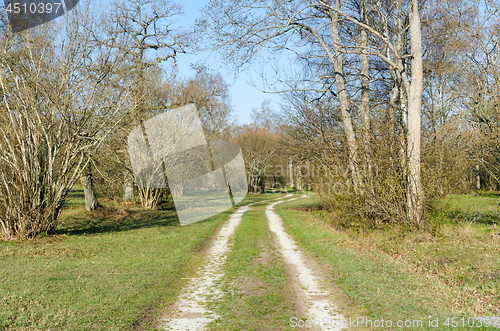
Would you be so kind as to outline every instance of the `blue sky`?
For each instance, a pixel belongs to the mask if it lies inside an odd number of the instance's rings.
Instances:
[[[266,99],[271,99],[273,107],[277,109],[280,98],[279,95],[260,92],[260,91],[248,82],[253,81],[257,85],[262,85],[260,78],[252,68],[248,68],[245,72],[240,72],[235,79],[235,72],[227,69],[227,67],[221,66],[219,61],[214,56],[210,56],[205,63],[210,69],[218,70],[225,79],[227,83],[231,85],[230,93],[232,98],[232,102],[239,124],[250,123],[250,114],[253,107],[257,108]],[[188,0],[183,2],[177,2],[182,4],[184,8],[184,14],[178,21],[179,25],[192,25],[200,15],[200,11],[210,0]],[[183,76],[192,76],[193,72],[190,68],[191,64],[201,60],[205,60],[209,54],[180,54],[177,61],[179,73]],[[254,68],[258,70],[261,68]]]

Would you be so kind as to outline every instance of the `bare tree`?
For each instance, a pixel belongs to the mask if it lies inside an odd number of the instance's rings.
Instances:
[[[408,220],[413,224],[421,224],[423,193],[420,177],[420,112],[423,83],[420,8],[417,0],[387,2],[383,1],[351,1],[329,0],[285,1],[249,0],[236,3],[229,1],[212,1],[205,13],[208,18],[199,21],[199,27],[209,34],[212,48],[221,51],[225,60],[240,66],[257,57],[263,48],[273,52],[291,52],[306,63],[324,63],[323,70],[309,71],[309,76],[292,78],[282,82],[286,85],[281,91],[309,90],[318,93],[319,97],[329,93],[335,96],[342,119],[353,185],[359,195],[365,191],[365,177],[360,170],[359,144],[356,133],[351,104],[355,103],[348,89],[354,86],[349,82],[350,72],[346,66],[346,56],[358,55],[360,60],[362,140],[369,155],[370,116],[369,112],[369,56],[383,61],[394,77],[393,106],[398,99],[405,133],[401,137],[401,148],[402,168],[407,169],[404,181],[408,182],[407,203]],[[355,38],[357,31],[362,37]]]
[[[151,87],[161,82],[151,81],[151,77],[159,78],[155,75],[151,76],[151,72],[157,70],[159,64],[169,60],[174,61],[178,53],[183,53],[189,33],[172,28],[172,19],[182,13],[181,7],[165,0],[129,0],[120,2],[116,1],[110,5],[115,9],[111,14],[107,12],[102,13],[102,25],[92,32],[95,42],[104,49],[114,54],[114,60],[123,64],[117,75],[117,88],[133,87],[129,106],[134,109],[127,121],[131,128],[140,125],[150,111],[159,109],[163,106],[153,101],[154,97],[151,92]],[[123,147],[119,149],[121,154],[118,160],[123,160],[124,174],[124,201],[134,201],[134,184],[132,172],[126,151]],[[139,192],[142,201],[155,201],[162,196],[161,190],[139,187]],[[152,208],[157,203],[146,203],[145,208]],[[124,147],[126,134],[124,134],[122,141]],[[121,132],[126,133],[127,129]]]
[[[267,172],[271,166],[273,158],[277,156],[279,149],[280,135],[271,132],[266,129],[250,125],[235,128],[232,134],[232,138],[241,148],[245,161],[250,193],[261,193],[266,187],[266,178]]]
[[[175,76],[170,78],[167,84],[164,95],[166,108],[173,108],[185,105],[189,103],[194,103],[198,111],[206,137],[209,142],[216,139],[220,139],[223,134],[232,123],[233,118],[231,116],[232,108],[229,93],[229,87],[222,76],[218,73],[211,72],[209,69],[202,67],[197,67],[194,77],[185,79]]]
[[[271,99],[265,99],[261,104],[259,108],[252,108],[251,114],[250,116],[253,123],[258,126],[266,129],[270,131],[274,131],[278,128],[279,122],[279,116],[277,112],[271,107]]]
[[[108,74],[105,66],[98,70],[98,80],[88,74],[84,65],[89,59],[92,49],[87,38],[80,34],[82,16],[75,15],[57,25],[49,24],[32,30],[28,33],[14,36],[8,31],[1,37],[0,86],[3,98],[0,108],[0,215],[1,232],[3,237],[33,238],[43,232],[54,231],[67,195],[89,162],[89,156],[121,120],[119,104],[113,103],[104,104],[99,96],[104,92],[100,81]]]
[[[96,209],[100,206],[96,196],[94,188],[93,177],[91,168],[89,163],[84,171],[82,171],[83,176],[80,178],[80,182],[84,191],[85,207],[87,211],[91,211]]]
[[[469,153],[471,160],[471,167],[475,168],[474,184],[478,187],[487,187],[487,182],[490,182],[490,189],[498,189],[500,185],[500,122],[499,118],[500,100],[500,52],[498,46],[500,40],[499,36],[500,26],[497,15],[500,11],[500,4],[484,0],[474,4],[470,4],[469,14],[461,25],[464,31],[464,36],[467,43],[466,51],[461,53],[465,65],[462,73],[466,78],[463,83],[463,88],[467,93],[463,99],[463,104],[468,109],[467,116],[471,137],[469,149]],[[481,176],[485,180],[481,186]]]
[[[410,220],[418,224],[422,224],[422,216],[423,190],[421,182],[421,167],[420,160],[421,138],[421,114],[423,87],[422,37],[422,32],[419,9],[417,0],[412,0],[408,4],[411,53],[411,85],[405,75],[405,86],[409,85],[408,106],[408,156],[409,180],[408,207]]]

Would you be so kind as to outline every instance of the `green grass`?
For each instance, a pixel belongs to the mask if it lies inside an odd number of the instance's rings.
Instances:
[[[82,196],[77,193],[72,195],[62,216],[58,234],[24,242],[0,242],[0,330],[40,329],[47,330],[126,330],[136,327],[151,328],[165,308],[174,302],[184,282],[181,278],[193,275],[200,258],[197,253],[216,230],[229,216],[234,209],[227,211],[208,220],[180,227],[174,211],[169,210],[145,211],[140,208],[129,210],[109,208],[92,213],[84,211]],[[268,199],[271,195],[249,195],[242,204]]]
[[[500,219],[499,214],[500,210],[499,207],[500,195],[496,193],[486,192],[476,195],[463,195],[449,194],[446,198],[439,200],[429,214],[429,221],[438,225],[445,224],[449,224],[454,222],[458,223],[494,225],[499,223]]]
[[[84,193],[83,189],[80,184],[75,184],[73,190],[69,193],[67,198],[65,202],[65,207],[81,207],[84,202]]]
[[[478,195],[464,195],[450,194],[445,198],[441,200],[441,205],[444,209],[453,210],[463,211],[480,212],[485,212],[496,211],[498,203],[500,197],[499,194],[493,193],[485,193]]]
[[[201,259],[198,252],[234,209],[202,222],[180,227],[174,211],[166,204],[158,211],[145,211],[138,207],[123,209],[104,203],[108,207],[92,213],[84,212],[83,193],[77,189],[68,200],[56,235],[23,242],[0,242],[0,330],[122,330],[151,328],[164,310],[176,300],[185,278],[192,277]],[[387,227],[360,233],[336,230],[328,223],[328,215],[314,197],[276,205],[288,232],[303,246],[318,258],[320,264],[333,270],[332,279],[368,317],[390,319],[421,318],[425,324],[429,316],[441,316],[441,327],[432,330],[443,330],[444,317],[461,316],[500,315],[500,239],[490,236],[500,232],[495,212],[497,195],[451,196],[430,216],[440,225],[438,235]],[[225,266],[224,301],[213,303],[221,319],[209,326],[214,330],[283,330],[289,328],[290,317],[295,315],[295,308],[289,296],[289,282],[281,258],[273,245],[262,208],[257,206],[246,214],[235,236],[235,243]],[[248,195],[243,204],[276,198],[284,195]]]
[[[321,205],[314,197],[277,205],[277,211],[283,218],[288,232],[304,247],[315,255],[323,265],[332,267],[336,275],[335,283],[361,308],[367,308],[368,317],[388,320],[421,319],[426,323],[429,316],[439,316],[443,323],[443,317],[463,316],[500,315],[499,295],[500,245],[498,239],[487,238],[471,230],[467,234],[457,231],[454,238],[444,236],[437,238],[421,232],[406,232],[397,228],[385,228],[363,233],[336,230],[329,225],[327,212],[316,209]],[[436,330],[448,330],[441,324]],[[486,328],[473,328],[477,330]]]
[[[282,259],[274,245],[272,235],[268,228],[266,218],[262,207],[256,208],[244,214],[242,222],[235,235],[234,244],[225,266],[225,276],[223,289],[224,293],[223,301],[215,303],[216,311],[220,318],[208,326],[210,330],[290,330],[290,319],[294,315],[294,305],[290,297],[289,280]]]

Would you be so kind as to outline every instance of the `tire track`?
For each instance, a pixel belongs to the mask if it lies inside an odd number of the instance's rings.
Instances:
[[[324,287],[325,282],[318,276],[315,276],[312,270],[306,265],[304,256],[300,251],[292,237],[285,232],[282,220],[278,214],[274,211],[274,206],[285,201],[279,201],[271,204],[266,207],[266,216],[268,220],[269,227],[277,240],[277,244],[286,263],[292,266],[292,271],[297,278],[300,286],[294,290],[304,304],[308,320],[326,322],[319,328],[322,330],[342,330],[347,322],[344,316],[336,312],[339,309],[329,301],[330,294]],[[297,198],[286,200],[289,201],[296,200]]]
[[[174,307],[174,312],[171,317],[164,318],[162,322],[164,329],[169,330],[186,330],[193,331],[204,330],[206,325],[216,320],[218,316],[206,307],[207,303],[212,300],[216,300],[222,298],[222,291],[220,287],[220,280],[225,276],[222,267],[227,258],[227,255],[231,248],[230,239],[233,235],[241,222],[243,214],[250,209],[251,205],[272,201],[272,199],[254,203],[238,208],[231,216],[218,233],[214,242],[207,254],[206,262],[198,269],[197,278],[193,278],[182,290],[178,300]],[[283,199],[292,196],[292,193],[283,197],[273,200]]]

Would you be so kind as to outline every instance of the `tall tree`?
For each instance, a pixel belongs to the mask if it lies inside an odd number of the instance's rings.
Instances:
[[[151,77],[158,79],[157,75],[153,74],[161,63],[170,60],[175,61],[177,55],[184,52],[189,33],[172,27],[172,19],[182,13],[181,7],[166,0],[128,0],[126,1],[115,1],[110,4],[112,10],[111,14],[107,11],[102,13],[102,24],[93,34],[95,42],[105,50],[114,54],[114,60],[122,63],[123,65],[120,71],[116,73],[118,77],[118,88],[132,87],[132,93],[130,103],[132,111],[129,116],[128,121],[132,128],[142,124],[148,112],[162,107],[152,100],[152,85],[158,85],[159,81],[150,81]],[[134,184],[132,172],[126,149],[121,148],[119,152],[123,154],[120,159],[124,160],[124,190],[123,201],[134,201]],[[149,188],[139,187],[139,194],[144,208],[154,208],[161,195],[161,190]],[[126,134],[123,141],[124,147]]]
[[[266,188],[267,184],[267,180],[273,159],[278,156],[279,146],[281,139],[280,135],[272,132],[264,128],[252,125],[248,125],[240,127],[236,127],[232,132],[231,138],[241,147],[242,153],[245,161],[250,193],[262,193]]]
[[[205,12],[207,18],[199,21],[199,26],[211,37],[211,46],[221,52],[226,60],[240,66],[256,58],[260,50],[266,49],[272,52],[291,52],[306,63],[322,62],[326,64],[321,71],[309,71],[310,76],[287,86],[293,90],[306,90],[315,91],[321,96],[330,93],[337,99],[342,121],[353,185],[358,194],[363,194],[365,179],[360,170],[360,151],[355,128],[352,92],[351,70],[346,65],[346,57],[356,53],[360,58],[361,98],[362,139],[368,149],[369,122],[369,87],[367,79],[368,56],[375,57],[384,62],[394,76],[395,84],[393,94],[399,101],[404,132],[401,143],[401,155],[406,173],[404,180],[408,184],[407,199],[408,220],[413,224],[420,224],[422,220],[422,209],[423,191],[420,178],[420,112],[423,80],[420,11],[417,0],[399,0],[394,2],[378,1],[359,1],[321,0],[291,1],[246,0],[238,2],[213,0]],[[351,37],[360,31],[361,38]]]
[[[418,224],[422,223],[422,216],[423,190],[421,180],[421,165],[420,160],[421,138],[421,114],[423,87],[422,37],[422,30],[419,9],[417,0],[411,0],[408,5],[411,55],[411,84],[405,81],[405,84],[410,85],[408,99],[408,155],[409,181],[408,206],[410,219]]]
[[[195,104],[202,123],[205,135],[209,142],[216,139],[220,139],[233,120],[231,114],[232,110],[231,101],[229,94],[229,86],[221,75],[203,67],[197,67],[194,77],[190,78],[182,78],[175,76],[170,78],[165,90],[164,95],[165,104],[167,108],[173,108],[183,106],[189,103]]]

